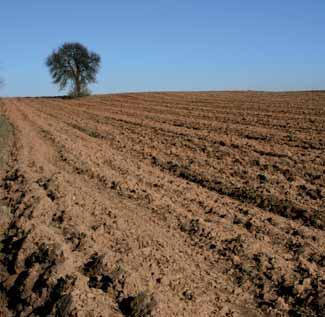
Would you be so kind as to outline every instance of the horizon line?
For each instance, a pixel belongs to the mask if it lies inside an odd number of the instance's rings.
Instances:
[[[88,95],[91,96],[97,96],[129,94],[135,94],[158,93],[228,93],[226,92],[239,93],[251,92],[260,93],[311,93],[316,92],[321,93],[325,93],[325,88],[323,89],[308,89],[286,90],[272,90],[238,89],[212,90],[145,90],[141,91],[135,90],[115,92],[100,92]],[[0,100],[2,98],[60,98],[69,97],[69,95],[63,94],[61,95],[37,95],[15,96],[0,96]]]

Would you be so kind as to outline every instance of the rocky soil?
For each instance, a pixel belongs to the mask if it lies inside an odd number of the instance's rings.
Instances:
[[[247,316],[325,316],[325,92],[275,93],[233,92],[212,93],[151,93],[93,96],[74,100],[58,98],[10,98],[1,100],[0,111],[0,316]]]

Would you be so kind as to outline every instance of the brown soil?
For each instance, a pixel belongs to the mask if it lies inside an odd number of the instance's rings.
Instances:
[[[0,111],[15,128],[15,138],[9,167],[1,169],[0,203],[4,217],[0,248],[0,316],[300,316],[325,316],[325,92],[279,93],[226,92],[222,93],[156,93],[104,95],[72,100],[56,98],[22,98],[4,99]]]

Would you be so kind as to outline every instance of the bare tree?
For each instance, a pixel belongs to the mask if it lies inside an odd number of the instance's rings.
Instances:
[[[2,77],[0,77],[0,87],[1,89],[4,85],[4,81]],[[0,65],[0,67],[1,67],[1,66]]]

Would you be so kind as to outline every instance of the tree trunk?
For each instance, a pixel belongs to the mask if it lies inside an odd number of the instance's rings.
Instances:
[[[76,91],[75,92],[77,97],[79,97],[81,94],[81,87],[80,72],[77,62],[75,62],[76,68],[76,73],[75,78],[76,78],[75,82],[76,86],[75,87]]]
[[[75,89],[76,96],[80,96],[81,94],[81,87],[80,80],[78,77],[76,80],[75,86],[76,84]]]

